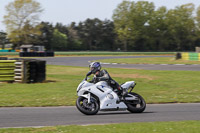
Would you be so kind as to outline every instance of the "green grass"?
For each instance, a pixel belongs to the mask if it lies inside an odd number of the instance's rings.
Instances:
[[[102,55],[100,56],[107,55],[175,55],[176,52],[119,52],[103,51],[84,51],[82,52],[55,52],[55,56],[95,56],[95,55],[97,56]],[[18,57],[19,55],[19,53],[17,52],[0,52],[0,58],[1,56],[5,56]]]
[[[44,106],[65,106],[74,105],[77,97],[76,93],[76,89],[78,85],[82,80],[86,76],[84,75],[88,72],[88,68],[82,67],[52,66],[47,66],[47,83],[27,84],[14,83],[12,84],[4,83],[0,83],[0,107],[11,107],[15,106],[19,107]],[[137,82],[137,84],[134,91],[142,95],[145,99],[147,103],[181,103],[200,102],[200,71],[171,71],[149,70],[121,69],[117,68],[108,68],[107,70],[114,79],[120,83],[133,80]]]
[[[60,56],[58,55],[63,56],[77,55],[81,56],[88,55],[175,55],[176,52],[119,52],[103,51],[84,51],[86,52],[82,51],[84,52],[55,52],[55,55]]]
[[[175,60],[174,57],[153,57],[151,58],[126,58],[112,59],[108,59],[98,60],[99,62],[108,63],[118,63],[133,64],[200,64],[200,61],[194,61],[180,60],[182,59],[178,60]]]
[[[19,52],[0,52],[0,56],[12,56],[19,55]]]
[[[137,123],[126,123],[116,124],[100,125],[96,125],[80,126],[76,125],[64,126],[57,126],[38,128],[16,128],[4,129],[0,129],[0,133],[28,133],[76,133],[100,133],[104,132],[111,133],[199,133],[200,129],[200,121],[180,121],[176,122],[149,122],[141,123],[143,122]]]

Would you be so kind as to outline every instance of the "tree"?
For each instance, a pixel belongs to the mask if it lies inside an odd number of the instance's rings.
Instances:
[[[2,31],[0,31],[0,44],[2,47],[0,48],[4,49],[5,44],[9,41],[8,40],[6,36],[8,35],[4,32]]]
[[[98,49],[97,46],[99,39],[99,35],[101,31],[100,31],[101,29],[102,21],[96,18],[94,19],[87,19],[83,22],[80,22],[78,26],[77,25],[78,34],[83,41],[84,46],[82,46],[86,48],[84,49],[94,50]]]
[[[68,41],[69,45],[68,43],[68,49],[71,50],[78,50],[85,49],[82,47],[82,43],[81,39],[78,34],[77,27],[75,22],[72,22],[68,27],[68,35],[67,33],[68,37]]]
[[[41,30],[41,25],[31,26],[33,25],[31,25],[27,22],[22,29],[22,30],[21,34],[20,39],[23,40],[23,44],[34,44],[36,45],[41,42],[38,41],[41,41],[37,38],[41,35],[41,31],[40,28]]]
[[[52,50],[51,42],[53,37],[54,27],[51,23],[47,22],[41,22],[39,28],[40,26],[40,31],[41,33],[38,37],[38,45],[40,45],[45,46],[46,50]]]
[[[40,14],[43,10],[40,5],[40,3],[39,3],[34,0],[16,0],[13,2],[9,3],[6,7],[6,14],[4,17],[4,21],[3,21],[6,25],[8,36],[11,40],[11,42],[12,42],[19,45],[20,43],[24,43],[26,44],[31,42],[28,39],[31,34],[38,34],[39,32],[37,28],[35,30],[35,27],[38,23]],[[27,30],[23,30],[26,29],[27,29],[28,26],[30,28],[31,25],[31,29]]]
[[[131,48],[135,50],[137,50],[146,51],[150,49],[150,44],[149,39],[150,41],[150,36],[149,36],[152,32],[149,30],[151,26],[149,22],[152,17],[155,10],[155,6],[154,6],[153,2],[141,1],[139,1],[136,3],[133,2],[130,11],[130,19],[129,26],[131,30],[130,33],[131,39],[133,42],[130,47]]]
[[[197,24],[196,25],[196,30],[197,34],[196,37],[195,46],[196,46],[200,47],[200,5],[197,9],[196,13],[197,13],[196,19],[195,19]]]
[[[68,27],[64,25],[61,23],[55,23],[57,24],[53,27],[56,29],[60,32],[67,35],[68,33]]]
[[[191,3],[179,6],[174,9],[169,10],[165,7],[161,7],[156,10],[154,5],[152,2],[142,1],[134,2],[128,1],[124,1],[114,10],[113,18],[115,26],[115,30],[118,35],[119,40],[123,42],[124,46],[124,50],[130,49],[134,50],[147,51],[156,51],[160,50],[163,51],[170,50],[168,51],[175,50],[181,51],[184,50],[193,50],[195,46],[200,45],[198,42],[200,34],[200,7],[198,7],[196,21],[193,14],[194,10],[194,4]]]
[[[150,19],[154,11],[154,4],[146,1],[138,1],[137,3],[128,1],[123,1],[115,10],[113,16],[114,23],[115,25],[115,29],[117,33],[120,40],[124,42],[124,49],[126,52],[128,45],[128,44],[131,40],[131,43],[129,44],[133,45],[128,47],[132,48],[136,50],[145,49],[148,48],[145,46],[147,38],[147,30],[149,22]]]
[[[81,42],[82,43],[81,46],[82,50],[112,50],[114,49],[115,39],[116,33],[115,35],[114,29],[114,25],[112,21],[106,20],[102,21],[97,18],[94,19],[87,19],[83,22],[80,22],[73,30],[76,30],[76,34]],[[74,31],[73,32],[75,33]]]
[[[160,7],[155,11],[153,12],[152,16],[149,21],[149,25],[148,34],[149,38],[148,40],[150,47],[149,45],[149,50],[158,51],[163,51],[167,49],[168,47],[169,34],[168,33],[168,24],[166,22],[166,16],[168,12],[167,8],[163,6],[164,7]]]
[[[167,14],[166,21],[167,24],[168,22],[168,28],[169,34],[171,38],[170,39],[171,42],[168,43],[170,43],[170,47],[167,49],[174,50],[190,50],[194,49],[194,44],[195,38],[194,38],[196,33],[195,32],[196,28],[193,14],[192,16],[194,9],[194,5],[192,4],[184,4],[186,5],[178,6],[174,9],[169,10]]]
[[[196,11],[197,15],[196,17],[197,27],[199,31],[200,29],[200,5],[197,9],[197,13]]]
[[[130,16],[130,9],[132,5],[133,4],[129,1],[123,1],[122,3],[118,5],[116,9],[114,10],[113,17],[112,17],[114,21],[115,29],[115,31],[118,35],[119,39],[123,42],[125,52],[126,50],[127,52],[127,42],[130,37],[130,30],[131,30],[129,26],[130,19],[129,14]]]
[[[67,47],[67,36],[64,34],[58,31],[58,29],[55,29],[53,33],[53,37],[51,41],[51,45],[53,49],[53,50],[57,50],[61,51],[68,50],[66,49]]]

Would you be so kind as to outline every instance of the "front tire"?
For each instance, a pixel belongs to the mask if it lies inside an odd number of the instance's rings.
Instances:
[[[97,114],[97,113],[99,110],[99,105],[96,99],[92,97],[90,103],[88,103],[88,99],[84,97],[80,96],[80,98],[79,96],[76,102],[76,106],[78,110],[82,113],[86,115],[93,115]]]
[[[125,101],[126,104],[128,108],[127,109],[129,112],[134,113],[141,113],[145,110],[146,106],[146,103],[142,96],[140,96],[140,95],[136,93],[130,92],[129,94],[136,96],[138,99],[137,101]]]

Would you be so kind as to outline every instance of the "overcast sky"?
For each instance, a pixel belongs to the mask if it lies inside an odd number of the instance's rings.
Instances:
[[[88,18],[98,18],[102,20],[107,19],[112,19],[113,10],[117,7],[117,5],[123,1],[124,0],[38,0],[36,1],[40,2],[44,10],[44,11],[41,16],[41,21],[53,22],[51,23],[55,24],[56,22],[60,22],[66,25],[67,25],[74,21],[74,22],[78,22],[86,20]],[[154,2],[156,8],[161,6],[165,6],[169,9],[173,8],[180,5],[188,3],[192,3],[195,4],[196,8],[200,5],[200,0],[145,0],[148,1]],[[2,23],[3,17],[5,14],[5,6],[10,2],[15,1],[13,0],[0,0],[0,30],[5,30],[5,25]],[[133,0],[136,1],[140,1],[138,0]]]

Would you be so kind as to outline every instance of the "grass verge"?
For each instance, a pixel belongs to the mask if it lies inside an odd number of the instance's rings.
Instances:
[[[104,132],[113,133],[158,133],[199,133],[200,129],[200,121],[180,121],[176,122],[159,122],[133,123],[110,124],[106,125],[96,125],[80,126],[76,125],[64,126],[57,126],[38,128],[16,128],[4,129],[0,129],[0,133],[28,133],[26,132],[37,133],[63,133],[100,133]]]
[[[200,61],[193,61],[185,60],[179,59],[181,60],[175,60],[174,58],[170,57],[154,57],[150,58],[126,58],[112,59],[108,59],[98,60],[99,62],[108,63],[116,63],[123,64],[121,63],[130,64],[200,64]]]
[[[76,97],[77,99],[76,89],[79,83],[81,82],[88,70],[88,68],[82,67],[77,67],[59,66],[47,65],[47,83],[27,84],[23,84],[15,83],[11,84],[5,83],[0,83],[0,107],[14,107],[53,106],[68,106],[75,105]],[[200,71],[171,71],[149,70],[121,69],[117,68],[107,68],[108,72],[110,73],[111,77],[121,84],[122,83],[133,80],[137,82],[137,84],[134,90],[137,93],[141,94],[145,99],[147,103],[181,103],[200,102]]]
[[[84,51],[82,52],[55,52],[55,56],[99,56],[114,55],[175,55],[176,52],[118,52],[104,51],[106,52],[102,51]],[[19,53],[17,52],[0,52],[0,57],[3,56],[14,57],[18,57],[19,55]]]
[[[74,56],[78,55],[80,56],[89,55],[91,56],[96,55],[175,55],[176,52],[119,52],[103,51],[87,51],[83,52],[55,52],[55,55],[60,56],[65,56],[76,55]]]

